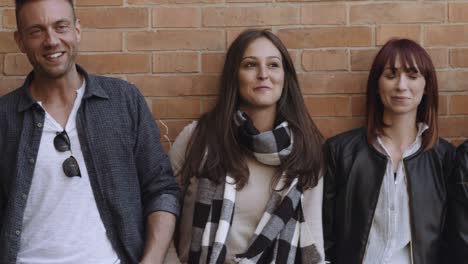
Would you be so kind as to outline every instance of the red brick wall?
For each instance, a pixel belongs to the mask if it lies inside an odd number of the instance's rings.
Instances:
[[[468,137],[468,1],[428,0],[380,1],[240,0],[77,0],[77,13],[84,29],[79,60],[90,72],[123,78],[135,83],[146,97],[155,117],[162,119],[169,127],[169,137],[173,140],[184,125],[196,118],[213,104],[216,96],[216,83],[226,48],[239,32],[248,27],[269,28],[279,35],[289,48],[298,70],[303,91],[310,112],[324,134],[328,136],[363,124],[365,84],[370,63],[378,48],[389,38],[395,36],[411,38],[422,44],[429,51],[437,68],[440,86],[440,134],[457,144]],[[28,61],[18,50],[13,40],[15,25],[13,0],[0,0],[0,95],[17,87],[30,69]]]

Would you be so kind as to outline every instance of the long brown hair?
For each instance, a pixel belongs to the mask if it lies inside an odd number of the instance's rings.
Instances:
[[[383,46],[374,59],[369,75],[367,86],[367,134],[369,143],[374,143],[378,136],[385,135],[383,129],[387,126],[383,119],[384,107],[378,92],[379,88],[379,80],[386,65],[394,68],[397,56],[400,58],[402,66],[406,70],[417,68],[424,77],[426,83],[423,97],[418,107],[417,112],[416,122],[423,122],[430,127],[422,134],[422,145],[423,149],[427,150],[433,147],[437,143],[438,137],[438,87],[436,73],[431,59],[427,52],[419,45],[414,41],[407,39],[391,39]]]
[[[233,119],[240,103],[238,74],[242,56],[250,43],[259,38],[265,38],[271,41],[281,53],[285,75],[282,94],[278,102],[277,115],[288,122],[293,132],[294,138],[292,152],[279,167],[273,182],[278,182],[282,172],[286,173],[286,187],[297,177],[303,188],[309,188],[316,185],[320,176],[322,161],[321,145],[323,141],[323,137],[309,115],[302,96],[293,62],[286,48],[279,38],[269,31],[252,29],[243,32],[234,40],[227,52],[219,84],[219,94],[217,102],[212,110],[202,115],[191,137],[186,151],[185,162],[180,172],[184,183],[188,182],[191,177],[205,177],[219,184],[223,182],[227,173],[236,180],[239,190],[248,182],[249,172],[246,162],[247,153],[240,145],[236,128]]]

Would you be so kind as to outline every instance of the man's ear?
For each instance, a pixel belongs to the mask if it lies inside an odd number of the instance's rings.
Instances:
[[[14,32],[14,38],[17,45],[22,53],[26,53],[25,52],[24,46],[21,34],[18,30]]]
[[[77,41],[80,42],[81,38],[81,27],[80,20],[78,19],[76,19],[75,24],[75,30],[77,38]]]

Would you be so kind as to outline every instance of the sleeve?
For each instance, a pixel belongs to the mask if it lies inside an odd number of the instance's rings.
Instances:
[[[316,246],[323,261],[324,259],[324,250],[322,216],[322,211],[323,189],[323,177],[321,177],[318,182],[317,186],[311,189],[304,191],[304,217],[310,232],[312,235]]]
[[[192,222],[196,197],[196,192],[198,188],[198,180],[194,177],[192,177],[188,186],[180,186],[183,190],[184,199],[182,199],[182,203],[183,203],[181,215],[177,228],[174,243],[176,249],[177,247],[178,260],[183,263],[187,263],[189,253],[192,234]],[[185,155],[187,147],[197,123],[196,120],[183,129],[177,137],[172,146],[169,152],[169,155],[172,166],[179,183],[181,183],[179,172],[185,160]]]
[[[458,148],[454,162],[447,157],[446,164],[450,164],[453,162],[454,169],[448,181],[448,212],[447,217],[448,241],[449,255],[451,259],[451,263],[468,264],[468,141],[467,141]]]
[[[136,109],[134,115],[137,116],[136,121],[136,138],[134,148],[134,154],[135,164],[138,172],[144,213],[145,217],[154,212],[159,211],[163,211],[171,213],[178,216],[180,208],[179,201],[180,190],[172,171],[170,162],[168,156],[166,155],[160,142],[160,132],[146,103],[142,95],[136,90]]]
[[[323,199],[322,215],[323,219],[324,243],[325,257],[326,261],[333,263],[335,258],[335,240],[334,223],[336,188],[335,180],[336,168],[336,164],[335,160],[330,143],[327,141],[324,146],[325,164]]]

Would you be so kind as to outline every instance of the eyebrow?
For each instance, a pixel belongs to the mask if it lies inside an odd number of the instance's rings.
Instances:
[[[241,61],[245,60],[246,59],[258,59],[257,57],[253,56],[245,56],[247,57],[243,57]],[[277,56],[268,56],[267,59],[277,59],[281,61],[281,58]]]

